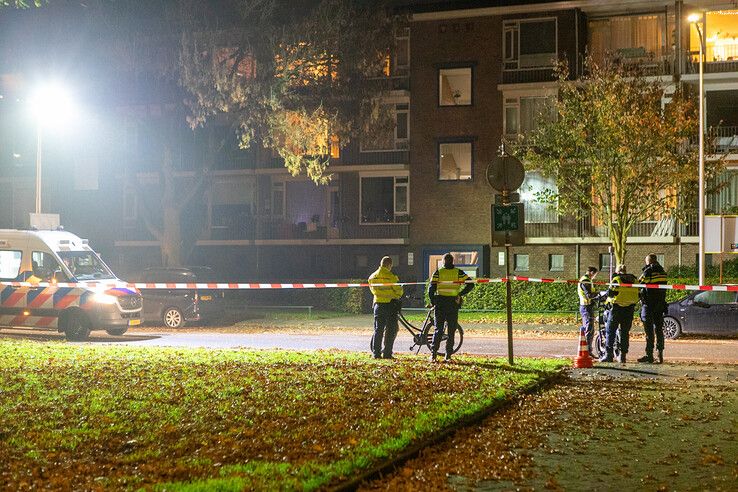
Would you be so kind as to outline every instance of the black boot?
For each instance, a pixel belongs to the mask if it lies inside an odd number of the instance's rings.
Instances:
[[[658,362],[659,364],[663,364],[663,350],[658,350]]]
[[[613,350],[609,349],[606,352],[606,354],[602,356],[599,360],[599,362],[613,362],[614,358],[613,357]]]
[[[626,362],[626,354],[625,352],[621,352],[619,356],[619,361],[621,364],[625,364]]]
[[[654,361],[652,353],[648,353],[648,351],[644,356],[638,359],[638,362],[641,363],[653,363]]]

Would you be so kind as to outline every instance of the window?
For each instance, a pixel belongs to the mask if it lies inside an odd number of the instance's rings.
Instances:
[[[558,188],[554,179],[555,178],[545,177],[539,172],[532,171],[527,173],[523,182],[520,188],[520,199],[524,203],[525,219],[525,223],[533,224],[548,223],[559,223],[559,218],[556,208],[556,203],[548,203],[538,194],[557,194]]]
[[[409,103],[398,103],[396,104],[382,104],[380,108],[381,113],[373,127],[368,129],[367,134],[362,137],[361,144],[361,152],[368,152],[403,150],[408,149],[410,123],[409,118]]]
[[[514,271],[529,271],[529,254],[514,254]]]
[[[553,96],[545,95],[538,96],[529,96],[505,98],[504,115],[503,125],[505,134],[510,136],[523,135],[537,129],[542,121],[554,121],[556,117],[556,111]]]
[[[448,68],[439,70],[439,106],[463,106],[472,104],[472,67],[464,67],[462,68]]]
[[[503,251],[499,251],[497,257],[498,255],[498,266],[504,266],[505,264],[505,252]]]
[[[360,178],[361,198],[361,211],[360,222],[364,224],[393,223],[408,223],[409,205],[409,176],[366,176]]]
[[[609,270],[611,265],[610,258],[610,254],[608,253],[604,253],[599,254],[599,270],[603,272],[608,272],[605,274],[609,275]],[[613,258],[614,260],[614,255]]]
[[[661,265],[663,266],[665,261],[665,255],[663,254],[656,254],[657,262]]]
[[[557,272],[564,271],[564,255],[560,254],[549,254],[549,271],[555,271]]]
[[[356,263],[358,268],[366,268],[368,265],[368,256],[366,255],[357,255],[356,258]]]
[[[402,27],[397,29],[395,36],[395,52],[394,65],[395,73],[400,72],[406,72],[410,64],[410,27]]]
[[[503,26],[503,57],[505,70],[511,70],[552,67],[557,57],[557,22],[555,18],[549,19],[537,19],[506,21]]]
[[[256,183],[254,177],[244,176],[231,176],[227,177],[216,177],[212,180],[210,204],[210,223],[213,228],[222,229],[227,229],[244,233],[252,231],[254,227],[253,220],[253,214]]]
[[[392,255],[388,255],[392,261],[393,267],[396,267],[400,265],[399,255],[394,255],[390,254]]]
[[[703,291],[694,296],[694,301],[701,302],[711,305],[730,304],[736,303],[736,292],[708,291]]]
[[[447,142],[439,144],[439,180],[472,180],[472,142]]]
[[[271,203],[271,215],[275,217],[283,217],[285,209],[285,195],[284,190],[285,186],[284,182],[272,182]]]
[[[12,280],[17,278],[20,272],[22,253],[18,250],[0,250],[0,279],[8,280]]]

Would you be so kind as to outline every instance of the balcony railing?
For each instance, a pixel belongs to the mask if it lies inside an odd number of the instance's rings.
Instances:
[[[734,153],[738,152],[738,126],[722,126],[718,127],[711,127],[706,130],[705,139],[707,143],[707,147],[706,152],[710,154],[721,154]],[[698,134],[689,139],[692,145],[698,145]]]
[[[578,219],[560,216],[558,222],[544,223],[525,223],[525,237],[538,238],[599,238],[606,239],[610,236],[607,228],[592,217],[585,217]],[[665,218],[658,220],[639,222],[633,225],[629,233],[630,238],[672,238],[676,236],[697,236],[697,215],[689,217],[686,221],[680,222],[673,218]]]
[[[711,45],[706,46],[704,70],[705,73],[717,73],[738,71],[738,45],[717,46]],[[699,51],[687,51],[687,57],[690,62],[686,65],[689,73],[699,73]]]

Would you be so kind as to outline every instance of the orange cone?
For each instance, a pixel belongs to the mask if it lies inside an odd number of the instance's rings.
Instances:
[[[585,330],[580,328],[579,344],[579,348],[578,355],[574,361],[574,368],[589,368],[593,367],[593,362],[591,356],[590,358],[586,339]]]

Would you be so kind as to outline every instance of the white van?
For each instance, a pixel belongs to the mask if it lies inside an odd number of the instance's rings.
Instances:
[[[14,230],[0,229],[0,326],[52,329],[65,333],[67,339],[78,341],[87,339],[91,330],[103,330],[112,335],[123,335],[129,327],[141,324],[142,297],[137,289],[125,287],[88,244],[87,240],[62,230]],[[13,285],[14,282],[47,283],[52,285],[35,287]],[[76,286],[61,286],[56,283],[74,283]]]

